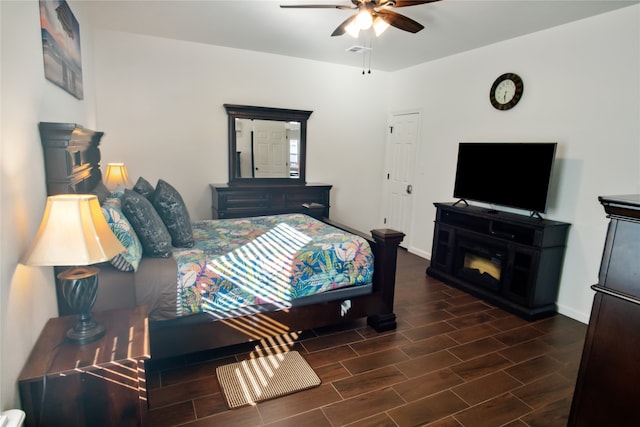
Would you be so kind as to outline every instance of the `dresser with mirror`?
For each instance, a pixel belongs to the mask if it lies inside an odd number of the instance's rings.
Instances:
[[[307,122],[313,111],[229,104],[225,104],[228,120],[228,183],[210,184],[212,195],[212,215],[214,219],[243,217],[289,213],[306,213],[316,217],[329,217],[331,185],[319,183],[306,183],[306,174]]]

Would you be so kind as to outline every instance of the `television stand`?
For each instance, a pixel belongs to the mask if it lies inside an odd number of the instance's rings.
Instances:
[[[434,203],[437,210],[430,266],[426,269],[426,274],[465,291],[528,320],[534,320],[556,314],[556,302],[568,231],[570,224],[500,211],[500,216],[490,212],[485,208],[454,203]]]

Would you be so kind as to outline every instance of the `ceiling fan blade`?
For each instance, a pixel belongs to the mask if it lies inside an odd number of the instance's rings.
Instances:
[[[405,7],[418,5],[431,3],[433,2],[442,1],[440,0],[396,0],[394,5],[393,6],[394,8],[401,7]]]
[[[335,29],[331,36],[338,36],[343,35],[346,31],[346,27],[355,19],[357,15],[352,15],[352,16],[348,18]]]
[[[413,33],[416,33],[422,30],[424,27],[423,25],[407,17],[392,11],[383,9],[376,12],[377,15],[381,17],[383,21],[384,21],[390,25],[402,30]]]
[[[322,8],[341,9],[355,9],[351,6],[337,5],[315,4],[317,5],[280,5],[281,8]]]

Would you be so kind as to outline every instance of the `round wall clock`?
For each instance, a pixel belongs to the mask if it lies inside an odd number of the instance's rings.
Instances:
[[[507,110],[513,108],[518,103],[522,96],[523,92],[523,81],[517,74],[511,73],[505,73],[497,78],[494,82],[490,90],[490,101],[494,108],[501,110]]]

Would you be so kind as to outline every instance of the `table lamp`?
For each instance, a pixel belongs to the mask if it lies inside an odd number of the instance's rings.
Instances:
[[[105,334],[104,326],[94,321],[91,312],[96,299],[98,287],[98,269],[89,265],[109,260],[125,250],[104,218],[98,199],[95,195],[79,194],[62,194],[48,197],[42,221],[34,242],[25,259],[26,265],[41,266],[72,266],[57,275],[61,282],[63,296],[73,311],[79,315],[79,320],[76,325],[67,331],[67,338],[74,343],[82,344],[96,340]]]
[[[104,179],[105,186],[111,191],[113,191],[120,185],[127,187],[131,186],[127,169],[124,163],[108,163],[105,174]]]

